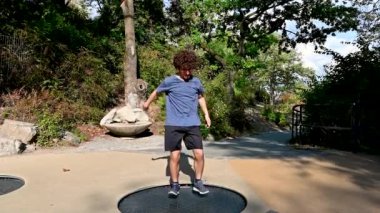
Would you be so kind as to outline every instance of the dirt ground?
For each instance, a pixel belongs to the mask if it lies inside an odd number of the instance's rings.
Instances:
[[[266,201],[274,210],[283,213],[329,213],[334,212],[355,213],[359,212],[372,213],[380,212],[380,157],[344,152],[337,152],[320,157],[271,159],[232,160],[231,163],[236,171],[244,179],[254,188],[259,197]]]

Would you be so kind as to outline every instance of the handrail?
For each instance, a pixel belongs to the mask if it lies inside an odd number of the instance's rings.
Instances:
[[[355,112],[355,104],[353,104],[353,108],[347,113],[351,113],[347,116],[350,117],[351,123],[346,126],[344,125],[336,125],[332,123],[329,125],[325,125],[317,121],[313,121],[306,123],[305,122],[306,117],[305,112],[306,104],[297,104],[292,107],[292,120],[291,127],[292,135],[291,133],[292,140],[300,140],[306,136],[306,131],[310,131],[314,129],[319,129],[327,131],[331,130],[335,132],[338,131],[351,131],[354,142],[358,142],[358,136],[357,132],[359,128],[357,120],[358,119],[354,116],[358,113]],[[329,104],[318,104],[317,106],[329,107]]]

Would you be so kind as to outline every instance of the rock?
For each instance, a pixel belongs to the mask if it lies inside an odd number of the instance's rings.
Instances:
[[[23,152],[21,151],[25,147],[26,148],[25,144],[22,146],[23,143],[19,140],[16,140],[8,138],[0,137],[0,156],[8,155],[12,155]]]
[[[74,134],[68,131],[65,131],[65,132],[61,140],[68,142],[69,144],[75,146],[79,146],[81,141],[79,140],[81,139]]]
[[[19,121],[5,119],[3,123],[0,127],[0,155],[7,155],[20,154],[24,152],[31,152],[35,150],[35,146],[33,144],[35,138],[37,133],[37,126],[31,123]]]
[[[19,140],[23,143],[28,144],[33,140],[37,133],[37,126],[31,123],[6,119],[5,119],[3,124],[0,127],[0,137],[8,138],[14,140]]]

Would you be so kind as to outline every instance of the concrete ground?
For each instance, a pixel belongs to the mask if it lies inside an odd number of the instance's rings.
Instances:
[[[290,137],[289,132],[269,132],[262,134],[215,142],[205,142],[206,164],[204,175],[205,183],[233,189],[247,198],[247,206],[243,212],[284,213],[330,213],[334,212],[355,213],[360,212],[371,213],[380,212],[380,157],[329,150],[296,150],[285,143]],[[4,195],[0,195],[0,212],[5,213],[44,212],[61,213],[119,212],[117,205],[119,200],[128,194],[144,188],[168,184],[167,161],[169,154],[163,151],[163,136],[151,136],[137,139],[119,138],[104,135],[74,148],[47,150],[40,150],[19,155],[0,157],[0,175],[16,176],[25,180],[25,185],[19,189]],[[180,183],[190,183],[192,159],[189,151],[184,151],[181,161]]]

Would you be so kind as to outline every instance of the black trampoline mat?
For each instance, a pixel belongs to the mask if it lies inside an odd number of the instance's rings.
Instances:
[[[165,185],[139,190],[127,195],[120,200],[118,204],[118,209],[123,213],[148,213],[152,212],[159,213],[200,213],[204,212],[211,213],[239,213],[243,211],[247,204],[246,198],[236,191],[221,187],[218,186],[206,185],[210,192],[206,195],[200,195],[192,191],[191,185],[181,185],[180,193],[177,198],[170,198],[168,195],[169,185]]]
[[[11,192],[16,190],[20,188],[25,184],[24,180],[21,179],[16,177],[0,175],[0,195],[3,195]]]

